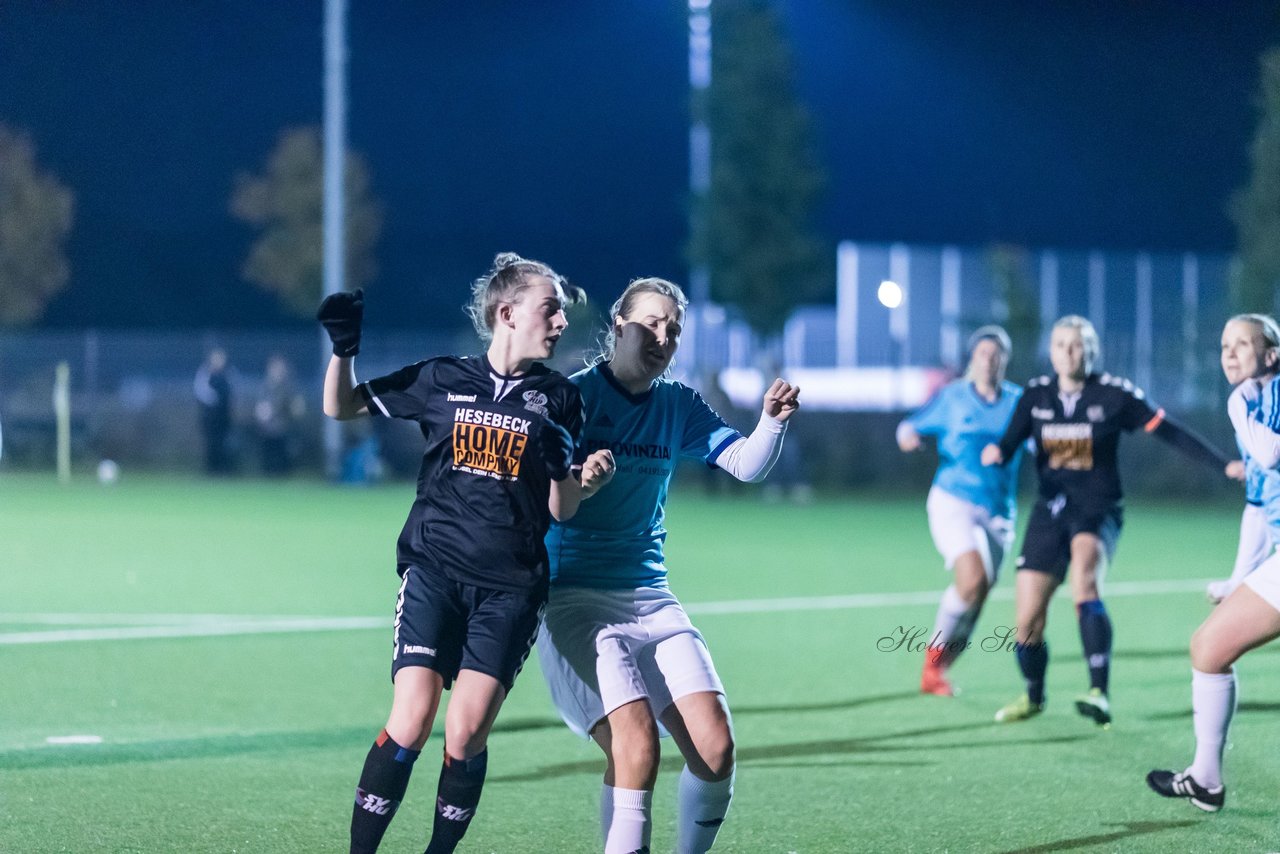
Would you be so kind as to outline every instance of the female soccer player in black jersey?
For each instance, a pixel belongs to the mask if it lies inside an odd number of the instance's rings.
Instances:
[[[1123,522],[1122,491],[1116,463],[1120,433],[1143,429],[1225,474],[1230,461],[1195,435],[1169,421],[1163,409],[1154,408],[1128,379],[1092,372],[1101,348],[1095,328],[1086,318],[1072,315],[1058,319],[1051,332],[1050,357],[1055,376],[1042,376],[1028,383],[1001,441],[984,448],[982,460],[985,465],[1003,464],[1028,437],[1035,437],[1039,495],[1032,510],[1017,564],[1016,597],[1016,659],[1026,681],[1027,693],[997,711],[997,722],[1014,722],[1032,717],[1043,711],[1048,653],[1044,636],[1048,606],[1054,590],[1069,577],[1090,679],[1090,690],[1076,700],[1076,711],[1104,726],[1112,721],[1107,691],[1113,627],[1100,597],[1100,584],[1113,557]]]
[[[547,555],[543,540],[552,516],[562,521],[574,515],[583,492],[571,472],[574,442],[582,424],[582,401],[576,386],[538,362],[551,356],[567,324],[564,307],[571,298],[569,286],[548,265],[501,253],[490,271],[474,283],[469,314],[488,348],[486,354],[465,358],[441,357],[420,362],[357,385],[352,361],[359,348],[363,308],[363,292],[334,294],[324,301],[317,315],[335,345],[323,387],[325,414],[340,420],[367,415],[416,420],[427,442],[415,499],[397,545],[398,572],[402,578],[396,605],[392,668],[393,700],[387,723],[368,753],[356,792],[351,829],[351,852],[374,852],[404,795],[414,761],[428,738],[443,690],[453,687],[445,722],[444,755],[429,853],[454,851],[476,810],[485,776],[487,735],[534,641],[548,590]],[[612,472],[611,459],[590,460],[598,488]]]

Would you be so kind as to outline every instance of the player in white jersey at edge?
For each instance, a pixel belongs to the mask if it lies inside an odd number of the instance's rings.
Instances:
[[[920,688],[923,693],[952,697],[954,690],[946,673],[965,648],[992,586],[997,582],[1004,555],[1013,543],[1019,458],[1002,468],[982,466],[981,449],[1001,438],[1023,389],[1004,379],[1012,346],[1008,334],[998,325],[978,327],[968,340],[969,357],[965,376],[944,386],[932,400],[898,425],[896,437],[901,451],[911,452],[922,448],[921,436],[936,437],[939,465],[927,498],[926,509],[931,536],[954,580],[943,593],[925,655]]]
[[[1236,709],[1237,680],[1233,665],[1246,652],[1280,637],[1280,553],[1273,553],[1213,610],[1191,637],[1193,727],[1196,745],[1193,763],[1181,772],[1154,770],[1147,775],[1147,784],[1161,796],[1186,799],[1206,812],[1221,810],[1226,799],[1221,764],[1230,723]],[[1241,447],[1264,473],[1262,502],[1273,538],[1280,530],[1280,427],[1280,327],[1269,315],[1245,314],[1232,317],[1223,328],[1221,362],[1227,381],[1237,386],[1228,399],[1228,414]]]
[[[780,454],[787,421],[799,406],[799,389],[777,378],[764,392],[761,419],[748,437],[725,423],[693,389],[665,377],[678,349],[687,300],[679,287],[663,279],[645,278],[632,281],[610,310],[610,326],[596,364],[570,378],[582,394],[585,418],[578,457],[586,457],[581,484],[590,493],[600,468],[589,455],[611,450],[615,469],[612,483],[582,505],[571,524],[554,524],[546,536],[553,585],[537,650],[557,709],[571,729],[596,741],[607,757],[600,811],[605,852],[648,852],[651,826],[651,801],[659,764],[659,724],[672,736],[686,763],[678,782],[678,853],[703,852],[711,847],[728,810],[734,785],[735,743],[724,690],[703,639],[668,586],[664,554],[664,507],[677,458],[692,457],[724,470],[741,481],[762,481]]]

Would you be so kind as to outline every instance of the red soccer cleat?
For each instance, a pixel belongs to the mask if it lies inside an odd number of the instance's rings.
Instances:
[[[943,650],[939,648],[929,648],[926,652],[924,665],[921,676],[920,691],[924,694],[949,697],[955,696],[956,692],[946,676],[946,667],[939,663]]]

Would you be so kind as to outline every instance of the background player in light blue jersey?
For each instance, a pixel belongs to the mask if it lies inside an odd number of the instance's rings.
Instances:
[[[968,341],[969,360],[965,376],[948,384],[926,405],[898,425],[897,440],[902,452],[912,452],[922,447],[921,436],[936,437],[939,463],[926,504],[931,536],[954,579],[942,595],[921,675],[921,692],[950,697],[954,692],[946,671],[966,647],[989,591],[997,579],[1003,558],[1013,541],[1019,458],[1004,468],[984,467],[981,462],[981,449],[1003,435],[1022,389],[1004,379],[1011,349],[1010,338],[1002,327],[991,325],[978,328]]]
[[[786,422],[799,406],[799,389],[778,378],[764,393],[761,419],[746,438],[723,421],[692,388],[664,378],[678,348],[686,301],[679,287],[659,278],[633,280],[612,308],[602,356],[592,367],[569,378],[581,391],[585,415],[579,458],[586,458],[581,477],[584,494],[595,493],[597,479],[612,472],[613,482],[581,506],[571,524],[553,524],[546,540],[551,563],[552,590],[537,649],[556,706],[571,729],[598,742],[607,759],[600,807],[606,853],[648,851],[651,800],[659,762],[659,722],[672,737],[687,762],[679,780],[678,852],[708,851],[725,817],[733,793],[735,746],[725,693],[703,639],[668,586],[663,553],[665,501],[677,458],[692,457],[724,470],[742,481],[762,481],[780,454]],[[604,450],[612,451],[612,467],[600,461]]]
[[[1214,812],[1225,806],[1225,788],[1222,771],[1223,752],[1237,700],[1237,683],[1234,663],[1248,651],[1280,637],[1280,553],[1273,553],[1215,608],[1191,638],[1193,728],[1196,745],[1192,764],[1182,771],[1154,770],[1147,775],[1147,784],[1161,796],[1186,799],[1203,811]],[[1280,328],[1270,316],[1246,313],[1229,319],[1222,334],[1221,362],[1227,381],[1237,386],[1228,400],[1228,411],[1239,445],[1264,474],[1262,496],[1273,537],[1280,527]]]

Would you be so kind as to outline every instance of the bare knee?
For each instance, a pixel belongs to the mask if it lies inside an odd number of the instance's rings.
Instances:
[[[1041,609],[1017,615],[1017,639],[1020,644],[1036,644],[1042,641],[1046,623],[1046,612]]]
[[[657,775],[660,752],[657,732],[655,728],[650,732],[641,732],[628,733],[625,737],[616,733],[612,744],[611,757],[614,768],[621,771],[629,777],[647,780],[651,786]]]
[[[701,753],[704,762],[711,778],[716,781],[726,779],[732,774],[735,765],[736,747],[731,729],[725,728],[711,738]]]
[[[447,716],[445,727],[445,740],[446,750],[453,756],[460,759],[470,759],[482,753],[486,748],[488,732],[486,728],[481,727],[478,722],[465,719],[458,720]]]
[[[984,560],[976,550],[959,555],[953,568],[954,576],[953,584],[957,595],[969,606],[980,605],[985,599],[989,586]]]
[[[398,697],[394,703],[386,725],[387,734],[399,745],[413,749],[420,749],[429,737],[436,706],[435,700],[428,696],[414,696],[410,697]]]
[[[1223,649],[1212,628],[1206,624],[1199,627],[1192,635],[1190,646],[1191,663],[1194,669],[1203,673],[1228,673],[1235,659],[1228,651]]]
[[[965,603],[970,606],[980,605],[984,602],[988,592],[989,586],[985,575],[964,577],[957,576],[955,583],[956,592]]]
[[[696,746],[696,755],[686,756],[686,762],[694,776],[707,781],[717,782],[728,778],[733,772],[735,764],[736,747],[731,727],[726,725],[722,727],[714,727],[700,738]]]
[[[638,716],[628,720],[622,725],[613,724],[611,737],[607,746],[602,742],[601,747],[605,749],[608,765],[606,776],[617,780],[615,784],[624,788],[643,789],[652,789],[656,781],[659,767],[660,751],[658,730],[651,716],[646,720]]]

